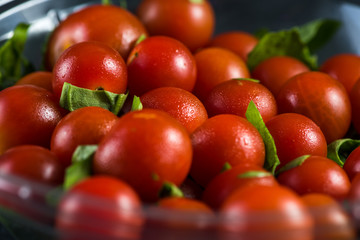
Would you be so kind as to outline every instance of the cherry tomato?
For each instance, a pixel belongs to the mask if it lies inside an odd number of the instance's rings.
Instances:
[[[292,77],[296,75],[301,73],[310,71],[310,69],[303,63],[295,58],[288,56],[274,56],[276,57],[271,57],[265,60],[255,67],[251,74],[252,77],[259,80],[265,86],[276,96],[279,92],[282,86]]]
[[[250,101],[254,102],[264,121],[268,120],[277,114],[277,104],[275,98],[267,88],[256,82],[249,80],[237,79],[233,79],[218,84],[211,90],[204,102],[205,107],[208,112],[209,116],[212,116],[220,114],[234,114],[245,118],[245,114]]]
[[[18,145],[31,144],[49,147],[50,143],[51,135],[54,129],[63,116],[65,111],[59,106],[52,93],[40,87],[28,85],[15,86],[10,87],[0,92],[0,153],[1,155],[5,150]]]
[[[125,60],[137,40],[142,35],[147,35],[147,32],[145,28],[138,18],[128,11],[114,5],[93,5],[71,14],[55,28],[49,39],[45,56],[45,64],[47,69],[51,70],[64,50],[76,43],[87,41],[93,41],[102,42],[117,50]]]
[[[152,109],[142,109],[144,110],[131,112],[121,117],[100,143],[94,157],[93,167],[95,174],[105,174],[118,177],[129,183],[139,194],[144,201],[156,201],[158,198],[158,193],[164,182],[167,181],[171,182],[178,186],[184,181],[189,172],[192,156],[191,140],[187,131],[178,121],[163,111]]]
[[[127,62],[129,78],[128,79],[128,86],[130,93],[139,96],[150,90],[161,87],[177,87],[188,91],[192,91],[196,80],[196,64],[193,56],[186,46],[179,41],[173,38],[162,36],[154,36],[144,40],[134,47],[130,54]]]
[[[96,176],[84,180],[76,185],[63,196],[59,204],[56,219],[56,229],[59,231],[60,239],[72,240],[77,239],[138,239],[139,238],[143,222],[141,203],[137,194],[130,186],[121,180],[106,176]]]
[[[349,128],[351,120],[351,110],[350,101],[345,89],[341,83],[324,73],[314,71],[299,74],[290,79],[286,83],[282,88],[277,96],[277,100],[278,108],[280,113],[293,112],[302,114],[308,117],[318,125],[324,134],[328,144],[329,143],[344,136]]]
[[[349,192],[351,184],[346,172],[335,162],[325,157],[317,156],[310,156],[300,165],[280,173],[277,178],[279,183],[288,187],[289,187],[301,195],[309,193],[320,193],[327,194],[338,200],[344,200]]]
[[[360,56],[353,54],[337,54],[327,59],[320,67],[320,71],[324,72],[328,74],[339,81],[343,84],[347,92],[350,93],[355,83],[360,77]]]
[[[220,209],[221,219],[221,239],[227,240],[244,239],[258,240],[262,239],[277,240],[308,240],[313,239],[312,233],[313,227],[313,221],[306,207],[299,197],[287,188],[278,186],[270,186],[254,185],[238,189],[231,194],[226,200]]]
[[[346,172],[348,176],[350,179],[351,181],[355,176],[356,174],[360,172],[360,147],[357,147],[350,153],[346,159],[345,164],[344,162],[343,168]]]
[[[356,239],[356,236],[351,218],[348,214],[344,209],[341,204],[328,195],[322,194],[313,193],[304,195],[301,198],[307,207],[314,220],[314,239],[321,240],[349,240]]]
[[[208,48],[204,48],[195,54],[195,58],[197,67],[197,77],[195,85],[193,92],[199,99],[203,101],[207,96],[212,89],[214,87],[218,84],[225,81],[236,78],[249,78],[250,74],[248,69],[244,61],[237,55],[229,50],[215,47]]]
[[[277,182],[273,175],[262,168],[258,166],[246,165],[238,165],[218,175],[214,178],[210,182],[206,187],[204,191],[202,196],[202,200],[214,209],[218,210],[224,201],[231,193],[237,189],[245,186],[258,184],[262,185],[266,185],[270,186],[277,185]]]
[[[194,95],[192,93],[182,89],[173,87],[162,87],[150,91],[146,93],[141,96],[141,101],[144,108],[149,108],[162,110],[168,113],[175,118],[191,133],[199,126],[208,118],[207,112],[202,102]]]
[[[357,110],[360,109],[360,77],[359,79],[354,85],[350,93],[350,99],[352,111],[352,123],[357,132],[360,133],[360,111]]]
[[[360,198],[360,174],[356,174],[353,178],[351,182],[351,187],[348,196],[348,198],[355,206],[354,210],[358,209],[357,204]],[[359,217],[358,215],[357,217]]]
[[[144,24],[151,35],[163,35],[175,38],[182,42],[192,51],[202,47],[209,41],[214,31],[215,19],[213,8],[207,0],[195,2],[196,1],[180,0],[174,0],[170,1],[166,0],[142,0],[138,6],[137,13],[138,17]]]
[[[26,75],[19,80],[17,81],[15,85],[18,85],[29,84],[41,87],[51,92],[52,92],[52,74],[51,72],[43,71],[36,71]]]
[[[326,157],[327,155],[327,143],[324,135],[320,128],[310,119],[303,115],[295,113],[284,113],[276,116],[266,122],[266,125],[275,142],[278,158],[279,156],[280,163],[277,168],[279,169],[286,164],[294,159],[303,155],[316,155]]]
[[[208,45],[208,46],[215,47],[219,47],[228,49],[240,56],[246,63],[247,59],[247,56],[253,49],[257,44],[258,43],[258,39],[256,37],[249,33],[241,31],[232,31],[228,32],[225,32],[217,35],[212,39]]]
[[[63,84],[66,82],[79,87],[91,89],[93,90],[102,89],[115,93],[123,93],[126,91],[127,83],[127,70],[126,65],[119,53],[105,44],[97,42],[81,42],[70,47],[64,52],[54,66],[52,83],[55,96],[60,99]]]
[[[50,144],[51,151],[55,153],[65,168],[71,164],[72,154],[79,145],[98,144],[103,137],[107,134],[118,119],[118,117],[106,109],[98,107],[83,107],[72,112],[65,116],[57,125],[53,132],[51,139],[51,146]]]
[[[265,157],[265,147],[261,135],[253,125],[244,118],[235,115],[227,114],[221,114],[208,119],[199,127],[191,135],[193,150],[193,159],[191,169],[191,175],[197,183],[204,187],[217,175],[221,173],[221,171],[226,162],[232,166],[247,164],[252,164],[261,167],[263,166]]]

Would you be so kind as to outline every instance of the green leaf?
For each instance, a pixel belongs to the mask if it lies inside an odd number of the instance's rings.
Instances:
[[[135,45],[137,45],[142,42],[142,41],[146,39],[146,35],[145,34],[141,34],[140,36],[135,43]]]
[[[249,52],[247,63],[250,70],[253,70],[258,64],[267,59],[271,57],[278,56],[290,56],[298,59],[308,65],[310,69],[317,69],[317,57],[310,54],[310,51],[306,44],[302,41],[298,29],[291,29],[277,32],[270,32],[266,34],[260,39],[258,43],[250,53]]]
[[[349,138],[344,138],[346,139],[342,139],[336,140],[328,145],[327,152],[327,158],[328,158],[334,161],[342,167],[343,167],[344,164],[347,158],[352,151],[359,146],[360,146],[360,140],[351,139]]]
[[[108,91],[102,90],[93,90],[82,88],[72,85],[69,83],[65,82],[62,91],[60,101],[60,106],[70,111],[73,111],[80,108],[90,106],[96,106],[101,107],[107,109],[117,115],[120,111],[123,106],[128,95],[128,93],[124,94],[116,94]]]
[[[312,53],[319,49],[329,41],[341,26],[341,22],[336,20],[330,19],[319,19],[315,20],[298,27],[295,27],[299,32],[301,39],[303,43],[307,44],[309,48]]]
[[[134,96],[133,99],[131,110],[131,111],[142,110],[143,108],[143,106],[140,100],[140,97]]]
[[[286,171],[296,167],[300,166],[304,163],[306,159],[310,157],[310,155],[304,155],[299,157],[298,157],[286,164],[276,172],[276,175],[278,175]]]
[[[102,4],[105,5],[112,5],[112,1],[110,0],[102,0]]]
[[[30,62],[24,57],[23,52],[26,43],[28,30],[30,25],[25,23],[21,23],[16,26],[13,32],[13,36],[9,39],[1,46],[0,51],[0,88],[1,90],[13,85],[23,76],[35,70]]]
[[[184,197],[184,195],[182,191],[174,184],[170,182],[164,182],[162,187],[159,192],[159,195],[158,193],[159,198],[174,197]]]
[[[259,171],[248,171],[238,175],[237,178],[258,178],[271,176],[273,175],[269,172]]]
[[[120,0],[120,4],[119,2],[120,7],[121,7],[125,9],[127,9],[127,1],[125,0]]]
[[[242,80],[249,81],[257,83],[260,83],[260,81],[256,79],[248,78],[234,78],[231,80]]]
[[[81,145],[79,146],[78,146],[73,154],[72,159],[72,163],[66,170],[64,184],[64,190],[68,190],[69,189],[74,185],[84,179],[92,175],[92,163],[93,157],[97,149],[97,145]]]
[[[245,115],[248,121],[258,130],[261,135],[265,145],[266,155],[264,166],[264,168],[274,174],[276,168],[280,163],[279,159],[277,155],[277,152],[274,140],[266,126],[254,102],[250,101],[246,112]]]

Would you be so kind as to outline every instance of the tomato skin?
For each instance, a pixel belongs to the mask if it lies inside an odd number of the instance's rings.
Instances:
[[[154,36],[146,39],[141,42],[132,49],[127,62],[128,68],[128,87],[130,93],[139,96],[150,90],[161,87],[177,87],[188,91],[192,91],[196,80],[196,65],[195,60],[192,54],[184,44],[173,38],[162,36]]]
[[[203,104],[196,96],[189,92],[180,88],[170,87],[163,87],[161,88],[154,89],[146,93],[141,96],[141,101],[144,108],[149,108],[162,110],[168,113],[175,118],[191,133],[199,126],[208,118],[207,112]]]
[[[199,127],[191,135],[193,150],[193,159],[190,173],[194,180],[202,186],[205,187],[214,177],[220,173],[225,163],[229,163],[233,167],[237,165],[250,164],[256,165],[262,168],[265,157],[265,149],[263,141],[260,134],[254,126],[244,118],[235,115],[227,114],[221,114],[208,119]]]
[[[288,187],[289,187],[301,195],[309,193],[320,193],[327,194],[338,200],[342,200],[346,198],[351,186],[350,181],[345,171],[335,162],[325,157],[317,156],[309,156],[301,165],[283,172],[278,175],[277,179],[279,183]]]
[[[280,163],[277,168],[278,169],[298,157],[305,155],[316,155],[326,157],[327,155],[327,143],[324,135],[320,128],[310,119],[303,115],[295,113],[284,113],[276,116],[266,122],[266,126],[273,138],[275,143],[278,157],[279,157]]]
[[[288,56],[275,56],[265,60],[255,67],[251,74],[252,78],[257,79],[265,86],[276,96],[279,92],[282,86],[292,77],[296,75],[301,73],[310,71],[310,69],[303,63],[295,58]]]
[[[103,137],[107,134],[118,119],[116,115],[105,109],[98,107],[84,107],[71,112],[65,116],[56,126],[52,134],[50,148],[58,157],[64,167],[68,167],[71,163],[72,156],[78,145],[98,144]]]
[[[237,55],[229,50],[221,48],[213,47],[208,47],[210,48],[205,48],[199,51],[194,55],[195,57],[197,68],[197,76],[195,86],[193,92],[200,100],[204,101],[207,96],[212,89],[214,87],[218,84],[225,81],[236,78],[249,78],[250,74],[248,69],[244,61]]]
[[[21,85],[9,87],[0,92],[0,154],[12,147],[20,145],[29,144],[42,146],[48,148],[50,143],[51,135],[56,125],[61,119],[66,111],[59,106],[52,93],[40,87],[28,85]]]
[[[299,74],[290,79],[286,83],[282,88],[277,96],[277,100],[278,108],[280,113],[293,112],[302,114],[308,117],[318,125],[324,134],[328,143],[341,138],[345,135],[350,125],[351,119],[351,108],[350,101],[345,89],[341,83],[324,73],[313,71]]]
[[[223,82],[215,86],[210,92],[204,102],[205,107],[208,112],[209,116],[212,116],[220,114],[234,114],[245,118],[245,114],[250,101],[254,102],[262,117],[265,122],[277,114],[277,104],[275,98],[270,91],[260,84],[249,80],[234,79],[227,81]]]
[[[104,43],[117,50],[125,60],[139,37],[143,34],[147,35],[147,32],[145,28],[138,18],[128,11],[120,7],[113,5],[94,5],[85,8],[68,16],[69,17],[59,24],[51,35],[49,39],[45,56],[45,64],[47,69],[51,70],[65,49],[77,43],[87,41],[95,41]]]
[[[126,65],[119,53],[105,44],[97,42],[82,42],[74,45],[65,50],[56,63],[53,70],[53,79],[52,83],[54,95],[59,99],[60,99],[63,84],[66,82],[76,86],[93,90],[99,89],[103,89],[111,92],[120,94],[125,92],[127,87],[127,70]]]
[[[360,77],[360,56],[353,54],[337,54],[327,59],[320,67],[320,71],[324,72],[336,79],[343,84],[349,95],[355,83]]]
[[[258,43],[258,39],[256,37],[249,33],[241,31],[232,31],[228,32],[225,32],[217,35],[212,39],[208,45],[208,46],[213,47],[219,47],[228,49],[240,56],[246,63],[247,59],[247,56],[253,49],[257,44]]]
[[[95,176],[84,180],[73,187],[63,196],[59,204],[56,219],[56,228],[60,234],[60,239],[64,240],[87,239],[111,239],[115,238],[126,239],[138,239],[140,234],[141,228],[143,224],[143,219],[141,211],[141,203],[139,198],[135,191],[127,184],[121,180],[106,176]]]
[[[351,187],[348,196],[348,198],[352,203],[357,204],[360,198],[360,174],[356,174],[353,178],[351,182]]]
[[[159,191],[165,181],[171,182],[178,186],[184,181],[189,172],[192,156],[191,140],[185,128],[175,119],[163,111],[152,109],[145,109],[128,113],[121,117],[100,143],[94,157],[93,166],[95,174],[105,174],[117,177],[122,179],[129,183],[138,193],[143,200],[149,202],[157,201]]]
[[[354,85],[350,93],[350,99],[352,111],[352,123],[355,129],[359,134],[360,132],[360,111],[357,110],[360,109],[360,78],[359,78]]]
[[[36,71],[26,75],[19,80],[17,81],[15,85],[18,85],[29,84],[41,87],[51,92],[52,92],[52,74],[51,72],[43,71]]]
[[[229,240],[242,239],[247,239],[258,240],[262,239],[281,240],[308,240],[313,239],[312,233],[313,227],[313,221],[301,199],[293,192],[287,188],[279,186],[269,186],[253,185],[236,190],[229,196],[220,209],[221,219],[221,239]]]
[[[346,159],[345,164],[344,162],[343,168],[346,172],[350,180],[352,180],[358,172],[359,174],[360,172],[360,147],[357,147],[352,151]]]
[[[240,175],[249,171],[255,171],[263,173],[269,173],[262,168],[258,166],[248,165],[238,165],[228,170],[223,172],[212,179],[206,187],[204,191],[202,196],[202,200],[206,203],[212,208],[216,210],[220,208],[220,207],[224,201],[231,193],[239,188],[246,186],[259,184],[260,185],[264,185],[271,186],[278,185],[276,180],[273,175],[269,176],[255,177],[239,177]]]
[[[174,0],[170,1],[166,0],[143,0],[138,6],[137,15],[151,35],[163,35],[175,38],[182,42],[192,51],[205,46],[205,45],[210,39],[213,33],[215,25],[215,15],[212,6],[207,0],[200,3],[192,3],[191,1],[183,0]]]
[[[356,235],[354,227],[352,221],[350,217],[342,206],[335,200],[331,197],[327,195],[323,194],[318,194],[315,193],[303,195],[301,198],[307,207],[314,220],[314,239],[323,240],[339,239],[344,240],[349,240],[356,239]]]

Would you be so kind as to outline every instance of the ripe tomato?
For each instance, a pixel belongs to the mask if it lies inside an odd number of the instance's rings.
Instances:
[[[193,92],[199,99],[203,101],[207,96],[212,89],[214,87],[218,84],[225,81],[236,78],[249,78],[250,76],[249,71],[244,61],[237,55],[229,50],[215,47],[209,47],[201,50],[195,54],[195,58],[197,67],[197,77],[195,85]]]
[[[289,187],[301,195],[309,193],[320,193],[327,194],[339,200],[345,199],[350,189],[350,181],[345,171],[335,162],[325,157],[317,156],[310,156],[300,165],[280,173],[277,178],[279,183],[288,187]]]
[[[244,118],[235,115],[227,114],[221,114],[208,119],[199,127],[191,135],[193,150],[193,160],[191,168],[191,175],[197,183],[204,187],[217,175],[220,173],[225,163],[227,163],[234,167],[235,165],[252,164],[261,167],[263,166],[265,157],[265,147],[261,135],[253,125]]]
[[[351,180],[354,178],[357,173],[360,173],[360,147],[357,147],[352,151],[346,159],[345,164],[344,162],[343,168],[346,172],[348,176],[350,179]]]
[[[130,12],[114,5],[93,5],[71,14],[55,28],[49,39],[45,56],[45,64],[47,69],[51,70],[64,50],[76,43],[87,41],[95,41],[104,43],[117,50],[125,60],[139,37],[147,32],[142,23]]]
[[[360,174],[356,174],[353,178],[351,182],[351,187],[348,195],[348,199],[355,205],[354,211],[355,210],[359,208],[355,206],[357,205],[360,198]],[[358,219],[358,216],[357,217]]]
[[[360,133],[360,111],[357,110],[360,109],[360,77],[359,79],[354,85],[350,93],[350,99],[352,111],[352,123],[357,132]]]
[[[279,92],[282,86],[292,77],[296,75],[301,73],[310,71],[310,69],[303,63],[295,58],[288,56],[275,56],[265,60],[255,67],[251,74],[252,77],[259,80],[265,86],[276,96]]]
[[[258,43],[258,39],[256,37],[249,33],[241,31],[230,31],[232,32],[227,32],[216,35],[210,42],[207,46],[215,47],[219,47],[228,49],[240,56],[246,63],[247,60],[247,56],[253,49],[257,44]]]
[[[260,84],[250,80],[234,79],[217,84],[210,92],[204,102],[204,104],[210,117],[219,114],[234,114],[245,118],[245,114],[250,101],[254,102],[262,117],[265,122],[277,114],[277,104],[275,98],[267,88]]]
[[[350,101],[345,89],[341,83],[324,73],[313,71],[299,74],[290,79],[286,83],[282,88],[277,96],[277,100],[278,108],[280,113],[293,112],[302,114],[308,117],[318,125],[324,134],[328,143],[343,137],[346,133],[350,125],[351,119],[351,110]]]
[[[73,153],[78,145],[94,144],[98,144],[103,137],[107,134],[118,119],[118,117],[109,111],[99,107],[83,107],[72,112],[65,116],[57,125],[53,132],[51,139],[51,146],[50,144],[51,151],[55,153],[64,167],[68,167],[71,163]]]
[[[266,185],[270,186],[277,185],[277,182],[273,175],[262,168],[258,166],[250,165],[238,165],[218,175],[214,178],[210,182],[206,187],[204,191],[202,196],[202,200],[215,210],[219,209],[222,204],[227,197],[234,191],[239,188],[250,185]]]
[[[60,99],[62,88],[65,81],[73,85],[94,90],[101,89],[116,93],[123,93],[126,91],[127,83],[127,70],[125,62],[118,52],[103,43],[95,42],[81,42],[70,47],[64,52],[56,63],[53,70],[53,79],[52,83],[55,96]]]
[[[196,80],[196,65],[195,60],[192,54],[184,44],[173,38],[162,36],[154,36],[144,40],[134,47],[130,54],[127,62],[129,78],[128,77],[129,93],[139,96],[150,90],[161,87],[176,87],[184,89],[188,91],[192,91]]]
[[[64,114],[64,110],[59,105],[52,94],[48,91],[40,87],[28,85],[19,85],[10,87],[0,92],[0,155],[6,150],[17,145],[31,144],[49,147],[50,143],[51,135],[57,123],[60,121]]]
[[[324,135],[320,128],[310,119],[303,115],[295,113],[286,113],[278,115],[266,122],[266,126],[273,138],[275,143],[278,157],[279,157],[280,163],[277,169],[279,169],[286,164],[298,157],[305,155],[316,155],[326,157],[327,155],[327,143]]]
[[[199,126],[208,118],[207,112],[202,102],[194,95],[192,93],[182,89],[173,87],[162,87],[150,91],[141,96],[141,101],[144,108],[149,108],[162,110],[168,113],[175,118],[191,133]]]
[[[337,54],[327,59],[320,67],[320,71],[324,72],[336,79],[343,84],[347,92],[350,93],[355,83],[360,77],[360,56],[353,54]]]
[[[41,87],[51,92],[52,92],[52,74],[51,72],[43,71],[36,71],[26,75],[19,80],[17,81],[15,85],[18,85],[29,84]]]
[[[226,200],[220,209],[221,219],[221,239],[227,240],[244,239],[258,240],[262,239],[277,240],[308,240],[313,239],[312,233],[313,227],[313,221],[306,207],[299,197],[287,188],[278,186],[270,186],[254,185],[238,189],[231,194]]]
[[[356,236],[351,218],[342,206],[338,202],[328,195],[322,194],[318,194],[314,193],[303,195],[301,198],[307,207],[314,220],[314,239],[321,240],[337,240],[335,239],[349,240],[356,239]]]
[[[213,8],[207,0],[197,2],[185,0],[174,0],[170,1],[166,0],[142,0],[138,6],[137,13],[138,17],[143,23],[151,35],[163,35],[175,38],[182,42],[192,51],[202,47],[209,41],[214,31],[215,19]]]
[[[105,176],[95,176],[82,181],[69,190],[62,198],[59,204],[56,219],[56,228],[59,232],[61,240],[90,239],[137,239],[139,238],[143,222],[141,203],[137,194],[130,186],[121,180]]]
[[[189,172],[192,156],[191,140],[187,131],[178,121],[163,111],[152,109],[142,109],[144,110],[131,112],[122,116],[100,143],[94,157],[93,167],[95,174],[105,174],[118,177],[129,183],[138,193],[143,200],[148,201],[156,201],[158,198],[158,193],[164,182],[167,181],[171,182],[178,186],[184,181]]]

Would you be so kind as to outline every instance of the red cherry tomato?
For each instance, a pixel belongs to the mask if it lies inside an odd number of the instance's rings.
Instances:
[[[47,45],[47,50],[45,56],[45,64],[47,69],[51,70],[64,50],[76,43],[87,41],[95,41],[105,43],[119,52],[125,60],[139,37],[147,32],[142,23],[130,12],[120,7],[113,5],[93,5],[71,14],[55,28],[54,32],[51,35]]]
[[[350,93],[355,83],[360,77],[360,56],[353,54],[337,54],[327,59],[320,67],[320,71],[324,72],[328,74],[339,81],[343,84],[347,92]]]
[[[144,108],[149,108],[162,110],[168,113],[175,118],[191,133],[199,126],[208,118],[207,112],[202,102],[194,95],[192,93],[182,89],[173,87],[162,87],[150,91],[141,96],[141,101]]]
[[[343,137],[346,133],[350,125],[351,119],[351,110],[350,101],[345,89],[341,83],[324,73],[314,71],[299,74],[290,79],[286,83],[282,88],[277,96],[278,109],[280,113],[293,112],[302,114],[308,117],[318,125],[324,134],[328,143]]]
[[[351,187],[348,196],[348,198],[355,206],[354,210],[358,209],[358,202],[360,199],[360,174],[356,174],[353,178],[351,182]],[[359,216],[357,215],[356,217],[358,218]]]
[[[198,2],[183,0],[174,0],[170,1],[166,0],[144,0],[140,2],[137,10],[137,14],[139,18],[144,24],[151,35],[163,35],[175,38],[182,42],[192,51],[202,47],[209,41],[214,31],[215,19],[213,8],[207,0]]]
[[[107,134],[118,119],[118,117],[109,111],[99,107],[83,107],[70,113],[59,122],[53,132],[51,139],[51,151],[57,155],[64,167],[68,167],[71,163],[72,156],[78,145],[98,144],[103,137]]]
[[[35,71],[35,72],[28,74],[23,77],[19,80],[17,81],[15,85],[18,85],[29,84],[41,87],[51,92],[52,92],[52,74],[51,72],[41,71]]]
[[[299,197],[292,191],[287,188],[278,186],[271,186],[253,185],[236,190],[230,195],[220,209],[221,219],[221,239],[227,240],[244,239],[258,240],[262,239],[275,240],[308,240],[313,239],[313,221],[306,207]]]
[[[301,73],[310,71],[310,69],[303,63],[295,58],[288,56],[275,56],[265,60],[255,67],[251,74],[252,77],[259,80],[265,86],[276,96],[279,92],[282,86],[292,77],[296,75]]]
[[[265,122],[277,114],[277,104],[275,99],[271,92],[266,88],[262,85],[253,81],[249,80],[234,79],[227,81],[223,82],[215,86],[210,92],[204,102],[205,107],[208,112],[209,116],[212,116],[220,114],[234,114],[245,118],[245,114],[250,101],[254,102],[262,117]]]
[[[0,154],[12,147],[27,144],[38,145],[46,147],[49,147],[50,143],[51,135],[54,129],[63,116],[65,111],[61,108],[51,93],[44,89],[36,86],[26,85],[16,86],[10,87],[0,92]]]
[[[354,85],[350,93],[350,99],[352,111],[352,123],[357,132],[360,133],[360,111],[357,109],[360,109],[360,77],[359,79]]]
[[[197,77],[195,85],[193,92],[199,99],[203,101],[207,96],[212,89],[214,87],[218,84],[225,81],[236,78],[249,78],[250,74],[248,69],[244,61],[237,55],[229,50],[221,48],[212,47],[201,50],[195,54],[195,58],[197,67]]]
[[[139,96],[150,90],[161,87],[177,87],[188,91],[192,91],[196,80],[196,65],[195,60],[192,54],[184,44],[173,38],[162,36],[154,36],[144,40],[134,47],[130,54],[127,62],[129,78],[128,79],[128,85],[130,93]]]
[[[191,175],[195,181],[204,187],[217,175],[220,173],[226,162],[232,166],[248,164],[252,164],[261,167],[263,166],[265,157],[265,149],[263,141],[260,134],[254,126],[244,118],[235,115],[225,114],[221,114],[208,119],[192,133],[191,137],[194,154],[191,169]]]
[[[309,118],[303,115],[295,113],[285,113],[278,115],[266,122],[266,125],[275,142],[278,158],[279,156],[280,163],[277,168],[279,169],[286,164],[294,159],[303,155],[316,155],[326,157],[327,155],[327,143],[324,135],[319,127]]]
[[[187,131],[178,121],[163,111],[152,109],[143,109],[145,110],[131,112],[121,117],[100,143],[94,157],[93,167],[95,174],[105,174],[118,177],[129,183],[139,194],[144,201],[156,201],[158,198],[158,193],[164,182],[167,181],[171,182],[178,186],[183,182],[188,175],[191,163],[192,154],[191,141]]]
[[[215,47],[219,47],[228,49],[240,56],[246,63],[247,59],[247,56],[253,49],[257,44],[258,43],[258,39],[256,37],[249,33],[241,31],[233,31],[229,32],[226,32],[216,35],[211,41],[208,45],[208,46]]]
[[[357,173],[360,173],[360,147],[357,147],[352,151],[346,159],[345,164],[344,162],[343,168],[346,172],[348,176],[350,179],[351,180],[354,178]]]
[[[141,203],[137,194],[129,185],[120,180],[106,176],[96,176],[84,180],[76,185],[63,196],[59,204],[56,219],[56,227],[62,240],[83,239],[138,239],[140,235],[143,222]]]
[[[73,85],[80,87],[94,90],[99,89],[103,89],[115,93],[123,93],[126,91],[127,83],[127,70],[125,62],[118,52],[103,43],[93,42],[83,42],[74,45],[67,49],[60,57],[53,69],[53,91],[56,97],[60,99],[62,88],[64,83],[67,82]]]
[[[351,184],[346,172],[335,162],[325,157],[317,156],[310,156],[300,165],[280,173],[277,178],[280,184],[289,187],[301,195],[309,193],[320,193],[327,194],[339,200],[344,200],[349,192]]]

